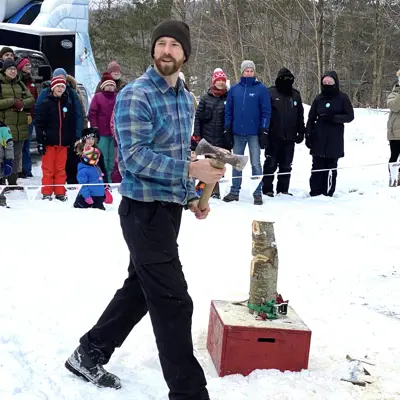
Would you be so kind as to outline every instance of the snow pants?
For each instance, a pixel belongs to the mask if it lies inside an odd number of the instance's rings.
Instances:
[[[52,195],[54,191],[54,195],[65,195],[66,190],[64,186],[50,186],[53,185],[65,185],[66,181],[66,172],[65,170],[67,158],[67,147],[63,146],[45,146],[46,152],[42,157],[42,185],[50,185],[42,187],[42,195]]]
[[[80,194],[78,194],[74,203],[74,208],[85,208],[83,209],[89,208],[93,208],[98,209],[105,210],[104,203],[105,197],[103,196],[92,196],[93,204],[90,205],[86,202],[84,197]]]
[[[338,164],[338,159],[334,158],[327,158],[323,157],[313,156],[312,167],[312,171],[317,170],[326,169],[326,171],[314,172],[311,173],[310,184],[310,196],[314,196],[323,195],[332,197],[335,191],[336,186],[337,172],[336,168]]]
[[[114,167],[114,161],[115,157],[114,156],[115,152],[114,139],[112,136],[101,136],[99,141],[98,143],[98,147],[100,150],[102,154],[104,160],[104,164],[107,177],[107,182],[112,182],[111,177],[112,172]]]
[[[174,203],[152,202],[148,203],[136,201],[123,196],[119,208],[120,221],[124,237],[130,252],[130,261],[128,269],[128,276],[121,289],[117,291],[95,326],[79,340],[84,350],[94,362],[104,364],[108,362],[116,347],[120,347],[136,324],[149,312],[158,349],[160,361],[164,377],[169,388],[169,400],[209,400],[206,385],[206,380],[202,369],[194,355],[191,331],[193,305],[179,259],[177,241],[182,215],[182,206]]]
[[[273,193],[274,174],[279,166],[279,173],[287,173],[283,175],[278,175],[278,180],[276,190],[277,193],[286,193],[289,191],[289,187],[293,160],[295,147],[295,141],[290,141],[281,140],[277,141],[271,141],[269,148],[265,152],[265,157],[266,157],[263,168],[263,174],[270,174],[263,177],[263,186],[262,190],[264,194]]]

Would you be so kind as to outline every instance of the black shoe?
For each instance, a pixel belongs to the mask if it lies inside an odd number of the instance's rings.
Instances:
[[[253,197],[254,201],[254,205],[263,205],[262,195],[254,195]]]
[[[274,197],[274,193],[272,192],[263,192],[263,194],[269,197]]]
[[[7,205],[7,201],[5,196],[0,194],[0,207],[5,207],[5,208],[9,207]]]
[[[42,198],[42,200],[47,200],[51,201],[52,199],[52,195],[43,195]]]
[[[19,172],[18,174],[18,178],[22,179],[26,179],[28,178],[26,174],[23,172]]]
[[[56,195],[55,198],[60,201],[64,202],[67,201],[67,196],[65,195]]]
[[[119,378],[115,375],[105,370],[102,365],[94,363],[84,351],[80,345],[68,359],[65,363],[65,367],[71,372],[89,382],[90,382],[99,387],[119,389],[121,388],[121,382]]]
[[[211,196],[212,198],[219,199],[221,198],[219,193],[213,193]]]
[[[224,197],[223,200],[224,202],[228,202],[237,201],[239,200],[239,195],[235,195],[235,194],[230,193]]]
[[[25,173],[25,178],[32,178],[33,176],[32,172],[27,172],[29,173]]]

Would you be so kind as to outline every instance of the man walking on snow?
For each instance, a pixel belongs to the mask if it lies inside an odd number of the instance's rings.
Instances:
[[[206,183],[216,183],[226,171],[213,168],[208,159],[189,162],[189,149],[194,108],[191,96],[184,88],[182,80],[178,78],[181,66],[188,60],[191,50],[189,27],[183,22],[171,20],[160,23],[152,33],[152,55],[154,62],[141,77],[127,85],[120,93],[115,106],[115,126],[117,135],[121,174],[123,178],[120,188],[122,199],[119,209],[122,231],[130,252],[129,274],[122,288],[118,290],[96,325],[80,339],[80,345],[66,362],[66,367],[72,372],[101,387],[119,388],[121,383],[118,377],[106,371],[102,366],[108,362],[116,347],[120,347],[136,324],[149,312],[157,344],[161,366],[168,387],[170,400],[209,400],[204,372],[193,354],[191,327],[193,307],[178,254],[177,239],[184,205],[200,219],[207,218],[209,208],[200,211],[194,189],[194,177]]]
[[[268,130],[271,114],[271,105],[269,92],[265,86],[255,78],[255,65],[253,61],[246,60],[241,63],[241,70],[242,76],[239,83],[233,86],[229,91],[225,111],[225,134],[227,138],[233,139],[233,154],[244,155],[246,146],[248,143],[252,170],[252,174],[260,176],[262,173],[260,158],[260,150],[268,145]],[[230,193],[224,197],[223,201],[227,202],[238,201],[242,180],[242,172],[233,169],[233,179]],[[253,195],[255,205],[262,205],[262,183],[260,182]]]

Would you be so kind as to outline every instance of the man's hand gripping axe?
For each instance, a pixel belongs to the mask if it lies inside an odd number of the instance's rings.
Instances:
[[[196,148],[196,155],[203,155],[211,159],[211,165],[215,168],[223,169],[226,163],[230,165],[238,171],[242,171],[246,165],[248,161],[248,156],[240,155],[235,155],[225,149],[218,147],[213,146],[204,139],[202,139],[198,144]],[[216,184],[206,184],[200,197],[199,204],[200,210],[205,210],[208,206],[208,202],[211,196],[213,191]]]

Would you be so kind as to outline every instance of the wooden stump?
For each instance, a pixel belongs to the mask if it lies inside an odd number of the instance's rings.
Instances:
[[[252,228],[252,252],[253,258],[251,263],[250,284],[250,290],[249,303],[256,305],[260,305],[264,301],[276,300],[277,288],[278,264],[278,254],[273,226],[273,222],[261,221],[253,221]],[[250,313],[253,313],[253,310],[249,309]]]

